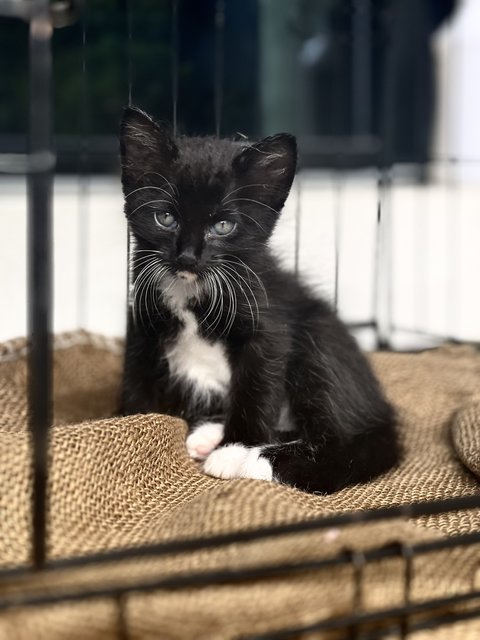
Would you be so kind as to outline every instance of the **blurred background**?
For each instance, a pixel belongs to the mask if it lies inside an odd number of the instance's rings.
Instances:
[[[364,346],[388,345],[400,349],[427,347],[445,339],[480,342],[480,299],[477,282],[480,271],[480,87],[480,2],[474,0],[156,0],[89,0],[66,13],[53,33],[54,91],[54,144],[57,155],[54,198],[55,332],[81,328],[112,336],[125,333],[127,234],[119,177],[118,128],[122,107],[130,101],[160,119],[173,120],[172,96],[178,95],[176,114],[179,133],[212,134],[253,139],[283,130],[297,134],[300,150],[300,170],[272,242],[275,253],[336,306]],[[1,294],[0,341],[26,334],[26,180],[4,172],[0,177],[0,288]],[[0,17],[0,155],[14,158],[28,149],[28,25],[17,18]]]

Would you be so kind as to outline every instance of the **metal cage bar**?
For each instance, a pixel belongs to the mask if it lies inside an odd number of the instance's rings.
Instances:
[[[221,129],[224,95],[224,88],[223,84],[224,76],[224,40],[225,36],[224,32],[225,26],[225,0],[216,0],[215,9],[215,45],[214,68],[214,110],[215,132],[217,136],[220,136]]]
[[[315,531],[355,524],[403,518],[413,518],[468,509],[480,508],[480,495],[464,496],[464,497],[362,511],[362,510],[287,524],[269,526],[206,537],[181,539],[138,547],[130,547],[93,554],[72,557],[49,561],[46,566],[45,570],[59,570],[144,557],[153,556],[157,557],[218,547],[235,543],[245,543],[285,535]],[[480,542],[480,533],[471,533],[418,545],[417,553],[422,553]],[[366,558],[375,559],[397,556],[400,552],[397,547],[384,547],[370,552],[366,552]],[[0,570],[0,580],[29,572],[27,567]],[[345,558],[342,554],[333,560],[331,558],[319,561],[327,566],[333,564],[345,564]]]
[[[81,74],[80,81],[81,105],[79,171],[78,217],[77,226],[78,241],[77,264],[78,275],[77,286],[77,312],[78,326],[84,329],[87,325],[88,315],[88,272],[89,248],[88,244],[90,221],[90,152],[89,130],[91,123],[91,115],[89,85],[89,71],[87,59],[88,51],[88,32],[89,28],[87,10],[87,0],[82,0],[80,21],[81,31]]]
[[[46,534],[48,455],[48,432],[52,417],[52,347],[51,343],[52,305],[52,199],[53,173],[51,167],[28,175],[28,273],[29,369],[28,373],[29,421],[33,447],[32,452],[33,482],[32,509],[33,538],[32,543],[32,561],[35,568],[40,569],[44,565],[47,545]],[[48,0],[36,0],[32,7],[32,14],[30,22],[30,151],[35,153],[51,154],[52,100],[51,92],[52,74],[51,39],[53,29]]]
[[[179,0],[172,0],[172,12],[171,33],[172,71],[172,114],[173,134],[176,138],[178,124],[177,120],[178,112],[179,73],[179,27],[178,4]]]

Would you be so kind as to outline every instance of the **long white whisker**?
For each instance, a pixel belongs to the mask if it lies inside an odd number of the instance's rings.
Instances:
[[[153,269],[152,272],[148,279],[147,278],[146,285],[144,291],[145,307],[147,311],[148,318],[151,326],[154,327],[154,325],[150,311],[151,311],[151,307],[150,302],[153,298],[154,294],[153,288],[153,284],[156,279],[156,273]]]
[[[147,175],[156,175],[163,179],[168,186],[178,195],[179,195],[179,191],[177,186],[169,181],[164,175],[157,172],[149,171],[144,173],[142,177],[143,177]]]
[[[219,335],[223,335],[223,333],[229,333],[233,324],[235,317],[236,310],[235,306],[236,298],[234,290],[228,278],[228,274],[224,272],[222,268],[220,267],[216,270],[218,275],[224,282],[227,288],[229,295],[229,305],[227,319],[223,332]]]
[[[128,214],[128,216],[132,216],[134,214],[140,209],[143,207],[153,204],[160,203],[167,203],[172,205],[176,211],[178,211],[176,206],[174,202],[169,200],[161,199],[157,199],[155,200],[151,200],[147,202],[143,203],[135,208],[135,209]]]
[[[141,307],[140,305],[141,301],[141,293],[144,286],[146,280],[150,273],[155,267],[155,260],[151,259],[142,269],[136,278],[133,284],[133,312],[136,325],[141,319],[141,313],[139,314]]]
[[[218,298],[218,294],[216,282],[210,272],[205,274],[207,284],[209,289],[208,294],[211,299],[209,307],[207,310],[205,317],[200,324],[203,325],[207,321],[211,313],[212,313],[216,306]]]
[[[246,280],[236,271],[230,266],[226,264],[222,264],[222,268],[229,270],[233,278],[235,279],[245,298],[249,307],[250,313],[252,317],[252,321],[253,329],[255,330],[259,323],[259,309],[256,297],[252,289]],[[248,296],[243,288],[242,284],[237,279],[237,277],[241,279],[241,281],[245,283],[252,296],[256,311],[256,323],[253,312],[253,309]]]
[[[233,307],[231,319],[229,324],[227,333],[229,333],[231,330],[237,316],[238,303],[237,294],[235,288],[235,286],[229,281],[229,283],[231,290],[233,298]],[[229,279],[228,272],[224,272],[224,276],[229,280]]]
[[[223,315],[224,307],[223,294],[221,282],[218,277],[218,274],[212,269],[211,274],[215,283],[218,288],[218,293],[219,309],[215,317],[213,323],[208,326],[211,334],[217,327]]]
[[[140,253],[157,254],[162,255],[165,253],[164,252],[160,250],[148,249],[140,249],[136,248],[135,251],[135,253]]]
[[[195,296],[198,301],[200,298],[201,292],[198,281],[198,277],[195,281]]]
[[[157,303],[157,298],[155,292],[158,285],[163,277],[169,270],[168,265],[159,264],[156,259],[152,258],[142,269],[135,279],[133,290],[133,312],[134,320],[136,324],[141,320],[141,304],[143,299],[150,324],[153,326],[149,309],[151,301],[155,311],[159,314]]]
[[[127,194],[126,194],[125,198],[131,197],[134,194],[142,190],[148,189],[155,190],[159,190],[165,193],[170,196],[172,195],[162,187],[155,186],[149,185],[151,186],[145,186],[139,187],[135,189]]]
[[[262,232],[266,233],[266,231],[259,222],[252,217],[242,211],[241,211],[237,209],[225,209],[225,211],[227,211],[231,212],[235,215],[240,215],[245,217],[249,219],[257,225],[262,231]]]
[[[158,260],[156,256],[148,255],[144,255],[146,256],[142,256],[134,257],[131,261],[131,265],[136,268],[138,268],[143,264],[147,263],[149,261],[153,261],[158,262]]]
[[[156,312],[157,316],[160,315],[160,311],[159,311],[157,303],[158,299],[157,291],[161,280],[165,274],[165,270],[164,266],[159,266],[155,271],[151,280],[150,285],[150,297],[152,304],[152,306]]]
[[[254,199],[246,198],[235,198],[224,202],[226,203],[224,204],[230,204],[234,202],[241,201],[245,201],[254,203],[260,206],[262,206],[270,210],[279,216],[279,212],[273,208],[266,204],[261,202]]]
[[[222,258],[221,263],[229,263],[234,264],[238,266],[242,266],[247,272],[247,274],[252,274],[257,281],[261,289],[264,296],[267,308],[269,306],[269,302],[267,293],[264,285],[261,279],[256,272],[247,265],[242,259],[237,256],[233,254],[218,254],[214,257],[218,258]],[[224,258],[233,258],[235,262],[224,260]]]
[[[224,201],[237,191],[252,187],[266,187],[265,183],[253,183],[251,184],[243,185],[234,189],[225,195],[221,202],[223,203]]]
[[[207,322],[212,309],[214,304],[213,299],[213,290],[210,276],[208,272],[204,272],[201,276],[205,283],[206,289],[207,298],[210,302],[206,312],[199,325],[202,326]]]
[[[166,299],[168,298],[168,294],[175,284],[175,279],[172,279],[170,283],[168,284],[167,288],[162,290],[161,293],[161,294],[164,299]]]
[[[144,301],[144,305],[150,325],[153,326],[149,309],[148,298],[148,294],[151,281],[155,274],[155,266],[151,264],[148,271],[143,277],[136,293],[136,297],[138,295],[139,308],[142,309],[142,300]]]

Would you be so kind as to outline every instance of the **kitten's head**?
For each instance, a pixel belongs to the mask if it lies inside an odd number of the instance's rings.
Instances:
[[[294,177],[296,165],[296,139],[288,134],[277,134],[250,145],[209,137],[203,138],[173,137],[169,129],[138,109],[126,108],[121,127],[122,180],[125,199],[125,211],[138,246],[147,251],[153,250],[161,261],[174,273],[200,273],[218,262],[240,260],[248,263],[255,259],[264,247],[272,232],[289,192]]]

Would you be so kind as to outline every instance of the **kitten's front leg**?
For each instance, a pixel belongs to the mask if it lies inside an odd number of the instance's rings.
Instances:
[[[193,427],[186,441],[187,451],[192,458],[198,461],[204,461],[209,455],[220,443],[224,436],[224,421],[212,419],[198,421]]]
[[[206,459],[203,468],[206,473],[219,478],[249,478],[271,480],[273,476],[270,462],[262,456],[263,447],[272,442],[279,418],[285,391],[285,339],[261,336],[248,343],[241,352],[233,368],[234,372],[232,381],[230,410],[226,421],[222,446],[214,450]]]
[[[160,382],[168,373],[165,363],[161,356],[161,346],[159,336],[152,332],[148,332],[141,327],[136,327],[130,311],[128,323],[122,384],[120,414],[127,415],[160,411],[159,392]]]

